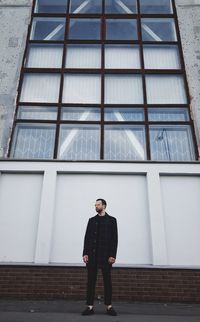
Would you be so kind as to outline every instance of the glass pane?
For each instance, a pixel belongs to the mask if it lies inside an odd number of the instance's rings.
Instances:
[[[185,108],[150,108],[148,109],[149,121],[189,121],[189,119],[188,110]]]
[[[100,127],[95,125],[61,125],[59,143],[59,147],[58,158],[66,160],[96,160],[100,159]]]
[[[178,47],[173,45],[144,45],[144,60],[145,68],[148,69],[180,69],[181,67],[179,53]]]
[[[93,18],[87,19],[82,19],[84,18],[80,19],[70,19],[70,26],[69,35],[69,39],[86,39],[96,40],[100,39],[100,19],[91,19]]]
[[[70,1],[70,13],[76,14],[97,13],[101,13],[102,11],[102,1],[96,0],[92,0],[88,1],[84,0],[74,0]]]
[[[171,18],[143,18],[145,19],[141,19],[142,35],[142,39],[145,41],[175,41],[177,40],[175,27],[174,20]]]
[[[106,125],[105,128],[105,136],[104,134],[105,146],[104,155],[106,160],[142,160],[146,159],[145,142],[145,131],[143,126],[137,126],[125,125],[121,126],[117,125]]]
[[[66,120],[85,121],[99,121],[100,119],[100,110],[99,108],[95,108],[69,107],[63,107],[62,110],[61,118],[62,120]]]
[[[99,104],[101,101],[101,76],[99,75],[83,74],[66,74],[64,79],[63,100],[64,103],[91,103],[91,104],[95,103]]]
[[[117,121],[121,122],[126,121],[143,121],[144,119],[144,113],[142,108],[105,108],[105,121]]]
[[[140,67],[140,58],[139,47],[136,45],[105,45],[105,68],[124,69],[139,69]]]
[[[137,12],[137,9],[136,0],[122,0],[124,1],[118,0],[109,0],[105,1],[105,12],[108,13],[125,14],[132,14]]]
[[[151,156],[151,160],[159,160],[180,161],[189,161],[195,159],[193,143],[191,133],[190,127],[185,125],[185,126],[182,125],[178,126],[150,126],[150,134]]]
[[[148,14],[152,13],[156,13],[156,14],[160,13],[165,14],[169,13],[173,13],[172,5],[171,0],[140,0],[140,9],[141,13],[148,13]]]
[[[145,78],[146,78],[147,100],[148,104],[186,104],[187,102],[183,77],[180,75],[146,75]]]
[[[52,120],[56,120],[57,118],[57,107],[38,106],[19,106],[18,111],[17,118],[20,119],[35,119]]]
[[[55,132],[56,128],[55,125],[33,124],[17,124],[15,129],[14,136],[14,140],[12,145],[11,156],[15,158],[24,159],[49,159],[53,158],[54,145],[55,137]]]
[[[20,99],[21,102],[45,102],[54,103],[58,102],[59,91],[60,85],[60,75],[58,74],[51,74],[47,73],[47,74],[42,73],[38,74],[34,73],[32,74],[25,74],[22,87]]]
[[[140,75],[124,75],[117,74],[113,75],[105,75],[105,103],[110,104],[142,104],[143,102],[143,94],[142,79]]]
[[[61,68],[62,64],[62,62],[63,46],[61,45],[55,44],[57,45],[51,44],[30,44],[29,47],[25,65],[27,66],[25,67],[36,68]]]
[[[137,29],[136,20],[134,19],[107,19],[106,22],[106,39],[109,40],[135,40],[138,38],[137,35]]]
[[[31,40],[51,40],[51,41],[55,40],[55,41],[64,39],[65,23],[65,19],[61,18],[52,18],[54,17],[48,18],[43,18],[45,17],[38,18],[38,17],[33,19],[32,29],[31,34]]]
[[[36,1],[35,12],[38,13],[65,13],[67,9],[67,6],[68,0],[38,0]]]
[[[101,68],[101,46],[99,45],[86,45],[83,44],[79,45],[68,45],[67,47],[66,60],[66,67],[69,68]]]

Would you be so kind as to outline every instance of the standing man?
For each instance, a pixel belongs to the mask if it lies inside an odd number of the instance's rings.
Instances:
[[[86,301],[87,307],[82,313],[82,315],[89,315],[94,314],[93,306],[95,293],[95,288],[98,270],[98,268],[101,268],[103,277],[104,285],[104,304],[107,306],[106,311],[108,315],[116,316],[117,314],[112,305],[112,289],[111,272],[112,264],[114,264],[116,259],[117,247],[118,240],[117,223],[116,218],[109,215],[105,211],[107,203],[104,199],[97,199],[95,205],[97,215],[89,219],[84,239],[83,260],[86,264],[88,276],[87,277],[87,299]]]

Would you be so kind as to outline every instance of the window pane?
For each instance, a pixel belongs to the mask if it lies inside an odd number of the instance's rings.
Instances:
[[[60,75],[58,74],[37,74],[33,73],[35,74],[25,74],[22,87],[20,99],[21,102],[45,102],[54,103],[58,102],[59,91],[60,83]]]
[[[66,160],[98,160],[100,157],[100,127],[95,125],[61,125],[59,143],[59,147],[58,158]]]
[[[84,0],[74,0],[70,1],[70,13],[76,14],[97,13],[101,13],[102,11],[102,1],[96,0],[92,0],[88,1]]]
[[[159,160],[180,161],[189,161],[195,159],[194,152],[193,143],[191,135],[191,131],[189,126],[179,125],[181,126],[151,126],[150,129],[151,159],[154,160]]]
[[[181,67],[179,53],[178,48],[177,46],[169,45],[144,45],[144,60],[145,68],[148,69],[180,69]]]
[[[143,102],[143,97],[142,80],[141,76],[137,75],[122,75],[116,74],[114,75],[105,75],[105,103],[110,104],[142,104]]]
[[[109,0],[105,1],[105,12],[108,13],[128,14],[132,14],[137,12],[136,5],[136,0],[122,0],[124,1],[118,0]]]
[[[65,13],[67,9],[67,6],[68,0],[38,0],[36,1],[35,12],[38,13]]]
[[[61,18],[56,18],[50,17],[52,18],[46,18],[42,17],[40,18],[34,18],[33,20],[31,36],[31,40],[51,40],[51,41],[55,40],[55,41],[64,39],[65,23],[65,19]]]
[[[29,46],[28,55],[26,59],[26,67],[35,68],[61,68],[62,64],[62,62],[63,46],[61,45],[55,44],[57,45],[51,44],[30,44]]]
[[[14,140],[12,146],[11,156],[15,158],[26,159],[48,159],[53,158],[54,145],[55,137],[55,125],[33,124],[17,124],[14,134]]]
[[[150,108],[148,109],[149,121],[189,121],[189,119],[188,110],[185,108]]]
[[[99,104],[101,101],[101,77],[100,75],[82,74],[66,74],[64,79],[63,100],[64,103],[95,103]]]
[[[117,121],[121,122],[126,121],[143,121],[144,119],[144,113],[142,108],[105,108],[105,121]]]
[[[80,44],[82,45],[68,45],[67,47],[66,60],[66,67],[69,68],[101,68],[101,46],[99,45],[84,45]]]
[[[85,121],[99,121],[100,119],[100,110],[99,108],[95,108],[69,107],[63,107],[62,110],[61,118],[62,120],[66,120]]]
[[[146,0],[140,0],[140,9],[141,13],[161,13],[168,14],[166,13],[171,13],[173,12],[171,0],[150,0],[152,1]]]
[[[70,19],[70,26],[69,35],[69,39],[91,39],[96,40],[100,39],[100,19],[94,19],[90,18],[92,19]]]
[[[175,27],[174,20],[171,18],[143,18],[145,19],[141,19],[142,35],[142,39],[145,41],[175,41],[177,40]]]
[[[134,69],[132,68],[139,69],[140,67],[140,60],[139,47],[136,45],[105,45],[105,68],[124,69]]]
[[[20,119],[35,119],[52,120],[56,120],[57,118],[57,107],[38,106],[19,106],[18,111],[17,118]]]
[[[187,102],[184,83],[183,77],[180,75],[147,75],[145,76],[146,80],[147,96],[147,100],[148,104],[186,104]]]
[[[142,160],[146,159],[145,142],[145,132],[143,126],[119,125],[106,125],[105,128],[105,133],[104,137],[105,143],[105,148],[104,155],[106,160]]]
[[[137,35],[137,31],[136,20],[134,19],[107,19],[106,22],[106,39],[109,40],[134,40],[138,38]]]

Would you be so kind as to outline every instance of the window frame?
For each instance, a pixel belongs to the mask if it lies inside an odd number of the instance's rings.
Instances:
[[[53,159],[57,159],[60,127],[63,124],[96,124],[100,125],[100,142],[99,161],[104,161],[104,126],[111,124],[119,124],[119,122],[113,121],[104,121],[104,108],[121,107],[143,108],[144,116],[144,121],[126,121],[122,124],[133,125],[140,125],[145,127],[146,148],[146,161],[151,161],[150,140],[150,132],[149,127],[152,125],[173,125],[190,125],[195,153],[195,160],[198,160],[198,149],[195,135],[194,126],[190,111],[190,98],[187,80],[179,29],[176,9],[175,0],[172,1],[173,12],[168,14],[145,14],[140,12],[140,0],[136,0],[138,9],[137,13],[131,14],[125,13],[109,14],[105,13],[105,0],[103,0],[102,13],[89,14],[85,13],[76,13],[74,14],[69,12],[70,0],[68,2],[66,13],[38,13],[34,12],[36,0],[33,3],[31,21],[29,30],[27,36],[26,44],[18,87],[18,93],[16,103],[16,108],[9,147],[7,156],[10,157],[11,150],[15,127],[19,123],[52,123],[56,125],[56,132]],[[171,74],[183,76],[184,84],[186,95],[187,104],[147,104],[147,95],[145,81],[145,76],[150,74]],[[64,81],[64,76],[68,73],[73,74],[88,73],[101,74],[101,102],[98,104],[79,104],[63,103],[62,100]],[[105,74],[134,74],[141,75],[142,80],[143,100],[143,104],[104,104]],[[61,77],[58,103],[40,103],[20,102],[20,98],[24,74],[29,73],[60,73]],[[104,69],[104,60],[105,56],[104,49],[106,45],[119,44],[135,45],[139,47],[140,65],[139,69]],[[62,63],[61,68],[30,68],[25,66],[26,55],[30,44],[63,44]],[[160,46],[161,44],[165,45],[177,45],[180,57],[180,69],[145,69],[144,60],[143,45],[156,45]],[[101,46],[101,68],[67,68],[65,63],[68,44],[96,44]],[[170,18],[174,19],[177,37],[176,41],[142,41],[141,18]],[[65,18],[65,29],[63,41],[59,40],[55,41],[33,40],[30,39],[32,22],[35,17],[50,17]],[[78,40],[68,39],[69,31],[70,18],[92,18],[100,19],[100,40]],[[106,20],[107,19],[136,19],[138,38],[137,40],[106,40],[105,36]],[[189,121],[169,122],[148,121],[148,109],[157,107],[172,108],[187,108],[189,116]],[[17,118],[19,106],[28,106],[54,106],[58,108],[57,117],[56,121],[31,119],[30,120]],[[68,106],[72,108],[81,107],[96,107],[101,109],[101,117],[100,121],[87,121],[61,120],[61,109]]]

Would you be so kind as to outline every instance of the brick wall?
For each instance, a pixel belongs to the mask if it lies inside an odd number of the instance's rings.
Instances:
[[[113,286],[113,300],[121,300],[159,302],[187,302],[200,303],[200,270],[173,269],[139,268],[113,268],[112,272]],[[86,271],[85,267],[58,267],[36,266],[0,266],[0,299],[6,299],[10,298],[17,299],[85,299]],[[96,296],[103,296],[103,286],[101,273],[99,270],[96,292]]]

